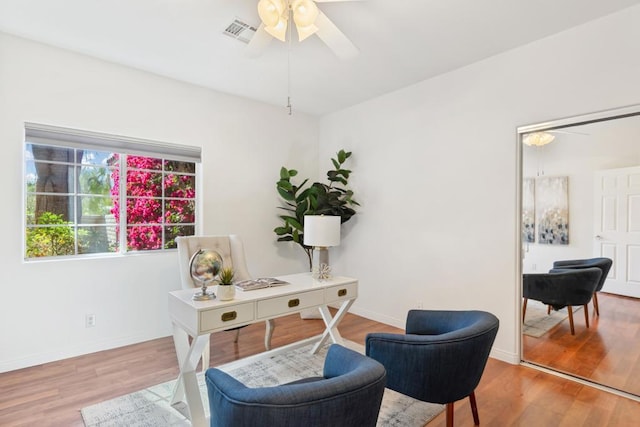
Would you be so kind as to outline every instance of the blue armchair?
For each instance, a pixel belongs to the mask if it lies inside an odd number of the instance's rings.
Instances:
[[[593,295],[593,301],[595,313],[599,316],[599,306],[597,296],[597,292],[601,291],[605,283],[612,265],[612,260],[604,257],[599,257],[597,258],[585,259],[563,260],[554,262],[553,269],[582,269],[595,267],[600,268],[602,274]]]
[[[598,267],[581,269],[551,269],[549,273],[531,274],[523,274],[523,323],[525,318],[528,299],[538,300],[557,309],[567,306],[571,334],[575,335],[572,307],[582,305],[584,309],[586,327],[589,327],[588,304],[591,300],[599,283],[602,272]]]
[[[210,422],[211,427],[250,427],[261,426],[294,427],[322,427],[329,426],[334,427],[375,426],[377,421],[385,386],[385,369],[381,364],[361,354],[334,343],[329,349],[325,360],[323,377],[307,378],[279,386],[258,388],[249,388],[224,372],[214,368],[207,370],[205,375],[208,392],[211,417]]]
[[[481,311],[444,311],[410,310],[406,322],[406,334],[371,333],[366,336],[366,354],[381,363],[387,371],[387,387],[401,393],[422,401],[434,403],[446,404],[447,426],[453,426],[453,406],[455,401],[469,397],[475,424],[479,425],[479,420],[474,391],[480,380],[499,327],[499,321],[493,314]]]

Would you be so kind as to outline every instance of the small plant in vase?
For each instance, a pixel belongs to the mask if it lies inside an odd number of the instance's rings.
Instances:
[[[217,298],[223,301],[232,300],[235,296],[235,287],[233,283],[233,279],[235,275],[234,269],[227,267],[221,269],[218,275],[218,287]]]

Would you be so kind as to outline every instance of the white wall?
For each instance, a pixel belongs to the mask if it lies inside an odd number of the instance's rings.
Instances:
[[[552,245],[533,243],[524,246],[523,272],[547,272],[555,260],[586,258],[594,256],[594,207],[594,180],[595,172],[601,170],[623,168],[640,165],[640,117],[625,118],[564,129],[564,131],[578,133],[555,133],[555,141],[543,147],[531,147],[523,146],[523,176],[534,178],[543,172],[545,176],[568,176],[569,214],[569,245]]]
[[[0,176],[5,184],[5,209],[0,210],[2,277],[0,305],[0,371],[170,334],[166,308],[166,292],[179,286],[175,253],[106,259],[24,264],[19,249],[23,231],[21,203],[23,121],[31,121],[204,147],[204,233],[238,232],[245,238],[250,270],[257,275],[304,271],[306,262],[300,249],[275,243],[271,230],[277,224],[274,185],[280,165],[299,169],[302,176],[323,176],[331,156],[340,148],[354,151],[351,182],[362,208],[344,228],[342,245],[331,250],[334,271],[361,279],[360,295],[352,312],[402,327],[409,308],[483,309],[495,313],[502,322],[493,355],[517,363],[519,304],[517,296],[516,213],[516,127],[640,102],[639,6],[322,118],[320,122],[300,114],[290,118],[279,109],[195,87],[5,35],[0,35],[0,136],[5,161]],[[84,329],[84,314],[97,313],[97,328]]]
[[[0,313],[0,372],[94,351],[169,335],[171,331],[166,307],[168,291],[180,288],[176,252],[101,259],[24,263],[21,251],[23,238],[22,171],[25,121],[117,134],[127,136],[203,147],[204,171],[200,196],[203,200],[204,234],[238,233],[244,238],[249,271],[256,276],[306,271],[306,257],[300,249],[285,243],[276,243],[272,229],[279,224],[275,186],[282,165],[300,170],[302,176],[317,175],[318,119],[301,114],[287,115],[286,110],[197,87],[0,33],[0,140],[3,156],[0,179],[3,183],[3,207],[0,211],[0,227],[3,243],[0,247],[1,270]],[[85,328],[86,313],[96,313],[97,327]]]
[[[362,204],[359,214],[349,223],[341,246],[332,250],[333,270],[346,272],[360,279],[360,295],[353,308],[353,312],[403,327],[407,310],[421,305],[434,309],[479,309],[491,311],[500,318],[501,326],[492,355],[516,363],[519,359],[519,306],[517,285],[516,178],[517,151],[516,130],[518,126],[639,103],[640,91],[637,78],[640,73],[640,7],[635,7],[560,34],[324,117],[320,123],[320,160],[327,158],[340,147],[354,151],[352,182],[356,196]]]

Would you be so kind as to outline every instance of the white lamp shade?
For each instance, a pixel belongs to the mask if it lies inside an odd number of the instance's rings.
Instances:
[[[341,219],[339,216],[323,215],[309,215],[304,217],[304,245],[318,247],[328,247],[340,245],[340,231]]]

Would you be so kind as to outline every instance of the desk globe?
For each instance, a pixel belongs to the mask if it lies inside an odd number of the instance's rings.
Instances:
[[[218,252],[208,249],[201,249],[194,253],[190,260],[190,274],[195,283],[201,283],[201,291],[193,295],[193,300],[200,301],[205,301],[214,299],[217,296],[212,292],[207,292],[207,287],[216,277],[222,268],[223,264],[222,258]]]

